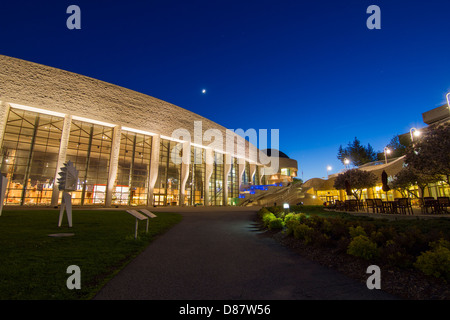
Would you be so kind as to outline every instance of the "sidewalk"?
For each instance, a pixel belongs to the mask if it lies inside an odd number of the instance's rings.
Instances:
[[[151,210],[155,212],[170,211],[178,211],[184,216],[182,221],[148,246],[145,251],[136,258],[103,287],[94,299],[101,300],[120,300],[124,299],[143,300],[299,300],[307,299],[326,300],[354,299],[364,300],[396,298],[380,290],[369,290],[364,283],[360,283],[337,272],[305,259],[287,249],[274,240],[261,235],[258,226],[253,220],[256,208],[229,207],[189,208],[168,208]],[[366,270],[360,270],[365,274]]]

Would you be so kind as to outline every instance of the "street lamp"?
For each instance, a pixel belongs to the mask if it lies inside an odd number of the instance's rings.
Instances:
[[[385,160],[385,164],[387,164],[387,154],[390,154],[391,152],[391,150],[389,148],[385,147],[384,150]]]
[[[329,171],[333,170],[332,169],[332,167],[331,166],[327,166],[327,179],[329,179]]]
[[[450,92],[448,93],[447,93],[446,97],[449,110],[450,112]]]
[[[419,131],[415,128],[411,128],[410,131],[411,142],[415,141],[414,140],[414,136],[416,137],[420,136],[421,132]]]
[[[350,162],[350,160],[346,158],[344,159],[344,163],[346,167],[347,169]]]

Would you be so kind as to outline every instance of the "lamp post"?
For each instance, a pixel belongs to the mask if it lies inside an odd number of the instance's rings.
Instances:
[[[420,137],[420,131],[419,131],[415,128],[411,128],[410,131],[411,142],[414,142],[414,136],[418,137],[419,135]]]
[[[329,179],[329,171],[333,170],[332,169],[332,167],[331,166],[327,166],[327,179]]]
[[[447,93],[446,97],[449,110],[450,112],[450,92],[448,93]]]
[[[390,154],[391,150],[389,148],[385,147],[384,150],[385,160],[385,164],[387,164],[387,154]]]
[[[347,170],[348,168],[348,166],[350,162],[350,160],[346,158],[345,160],[344,158],[344,163]]]

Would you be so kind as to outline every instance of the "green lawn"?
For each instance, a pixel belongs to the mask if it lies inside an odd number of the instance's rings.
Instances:
[[[73,210],[73,227],[68,229],[66,214],[61,228],[57,227],[59,214],[58,210],[33,210],[4,210],[0,218],[0,300],[18,299],[22,300],[41,299],[90,299],[113,276],[147,246],[157,235],[161,234],[177,223],[181,221],[181,215],[174,213],[157,213],[158,217],[150,220],[149,233],[145,233],[146,221],[139,222],[139,239],[134,238],[135,219],[125,211],[105,210]],[[78,265],[81,271],[81,290],[69,290],[66,285],[66,280],[72,275],[65,273],[69,265]],[[72,237],[52,237],[48,235],[57,233],[75,233]]]

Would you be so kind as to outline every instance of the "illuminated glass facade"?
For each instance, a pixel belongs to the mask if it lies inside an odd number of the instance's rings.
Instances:
[[[209,183],[210,205],[220,206],[224,204],[224,194],[223,190],[224,186],[224,156],[222,153],[214,152],[214,158],[213,171]]]
[[[228,174],[227,184],[228,190],[228,200],[227,198],[228,205],[236,205],[239,197],[239,186],[238,171],[239,173],[238,163],[236,158],[232,158],[231,164],[231,168]]]
[[[112,204],[119,205],[146,205],[147,201],[149,185],[149,179],[151,159],[152,137],[136,133],[125,131],[121,133],[120,150],[119,156],[117,177],[112,200]]]
[[[5,204],[10,205],[50,205],[51,201],[61,135],[64,119],[59,117],[44,115],[28,111],[20,110],[11,108],[8,115],[3,140],[1,158],[1,173],[8,178]]]
[[[70,136],[68,146],[66,160],[73,162],[75,167],[79,173],[79,182],[76,191],[72,192],[72,204],[77,205],[105,204],[106,189],[108,178],[110,155],[111,149],[113,128],[85,122],[73,120],[71,124]]]
[[[186,183],[186,194],[185,205],[204,205],[205,198],[204,197],[205,166],[205,162],[203,161],[205,152],[203,148],[191,147],[191,157],[189,167],[189,175],[188,179]]]
[[[211,166],[205,163],[206,148],[198,146],[190,146],[190,164],[182,166],[182,144],[161,137],[155,146],[153,135],[142,133],[138,130],[132,131],[118,127],[117,134],[115,125],[78,117],[73,117],[48,111],[16,105],[8,108],[3,115],[4,131],[1,142],[1,151],[0,155],[1,173],[8,178],[5,205],[37,205],[48,206],[61,204],[61,193],[55,185],[55,179],[60,171],[59,165],[70,160],[79,172],[77,189],[71,192],[72,204],[76,206],[121,206],[216,205],[236,205],[239,200],[239,167],[237,158],[231,157],[232,163],[225,165],[225,154],[213,151],[214,162]],[[246,162],[242,179],[247,185],[250,181],[249,162]],[[159,158],[152,157],[155,148],[159,149]],[[209,183],[205,183],[206,172],[211,172]],[[183,197],[181,184],[182,180],[186,180]],[[259,179],[258,169],[254,179]]]
[[[173,142],[169,140],[161,139],[160,148],[160,153],[158,175],[154,191],[154,205],[160,206],[173,205],[179,205],[180,197],[181,162],[181,154],[182,150],[179,143]]]

